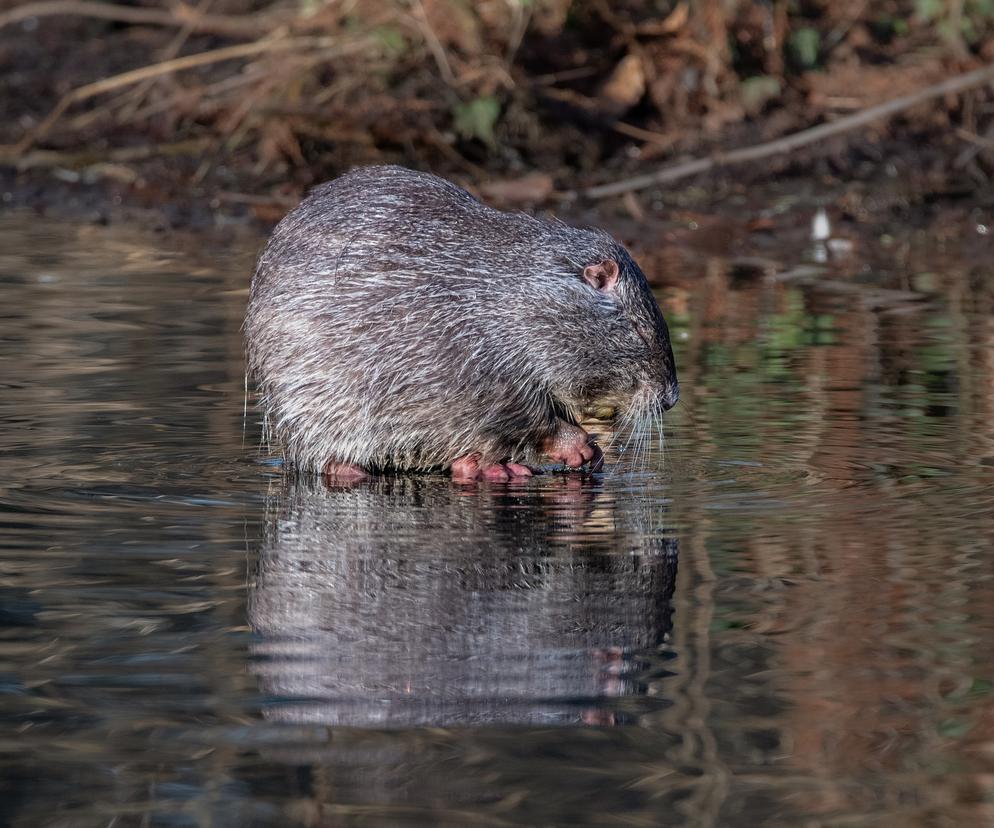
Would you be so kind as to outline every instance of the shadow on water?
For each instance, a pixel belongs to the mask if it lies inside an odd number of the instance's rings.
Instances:
[[[347,489],[291,479],[256,447],[256,422],[243,437],[241,316],[256,238],[188,243],[123,230],[51,224],[16,215],[0,220],[0,820],[13,826],[364,825],[961,825],[994,820],[994,674],[992,666],[994,555],[994,256],[936,222],[920,233],[894,229],[886,257],[855,254],[812,284],[745,276],[728,251],[638,251],[647,270],[658,276],[681,371],[684,399],[667,417],[665,448],[592,478],[549,473],[517,486],[457,486],[445,477],[382,477]],[[804,259],[803,244],[766,243],[791,267]]]

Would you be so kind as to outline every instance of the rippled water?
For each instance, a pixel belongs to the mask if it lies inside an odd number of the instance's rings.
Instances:
[[[684,401],[668,416],[665,445],[642,466],[617,462],[601,477],[549,473],[521,485],[456,486],[443,476],[388,477],[338,490],[285,479],[278,464],[258,450],[257,416],[242,417],[241,312],[257,239],[196,241],[8,216],[0,226],[0,823],[14,826],[163,825],[962,825],[994,820],[994,257],[961,257],[930,228],[861,251],[812,280],[796,269],[805,251],[778,252],[788,276],[752,277],[729,254],[639,254],[664,283],[660,295],[674,333]]]

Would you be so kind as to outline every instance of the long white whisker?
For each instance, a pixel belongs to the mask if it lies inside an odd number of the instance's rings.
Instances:
[[[619,460],[626,464],[630,469],[632,465],[630,461],[634,454],[632,453],[637,446],[638,429],[637,416],[637,411],[633,409],[626,412],[619,424],[622,429],[626,429],[628,432],[627,438],[619,451]]]
[[[658,444],[658,449],[663,466],[666,462],[665,451],[664,415],[661,403],[657,400],[654,410],[654,426],[657,434]]]

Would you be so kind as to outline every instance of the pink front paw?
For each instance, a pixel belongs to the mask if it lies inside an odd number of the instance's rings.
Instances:
[[[481,464],[479,455],[471,454],[453,461],[451,468],[452,478],[460,482],[467,482],[479,480],[484,480],[492,482],[506,482],[526,479],[532,477],[534,473],[532,469],[524,465],[510,462],[506,463]]]
[[[590,471],[599,471],[603,466],[603,453],[590,436],[582,428],[563,422],[557,432],[545,441],[542,449],[553,461],[562,463],[571,468],[578,468],[588,463]]]

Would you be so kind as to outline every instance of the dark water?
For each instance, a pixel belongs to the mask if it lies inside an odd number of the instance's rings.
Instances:
[[[810,287],[803,278],[757,279],[724,255],[642,256],[666,284],[660,294],[674,333],[684,401],[667,417],[664,448],[594,479],[550,473],[520,486],[456,486],[444,477],[393,477],[339,490],[285,481],[278,465],[258,453],[255,415],[243,433],[240,316],[256,240],[209,243],[5,217],[0,229],[0,823],[14,826],[361,825],[970,825],[994,822],[994,257],[961,257],[931,229],[865,246]],[[800,245],[780,257],[789,270],[806,256]]]

